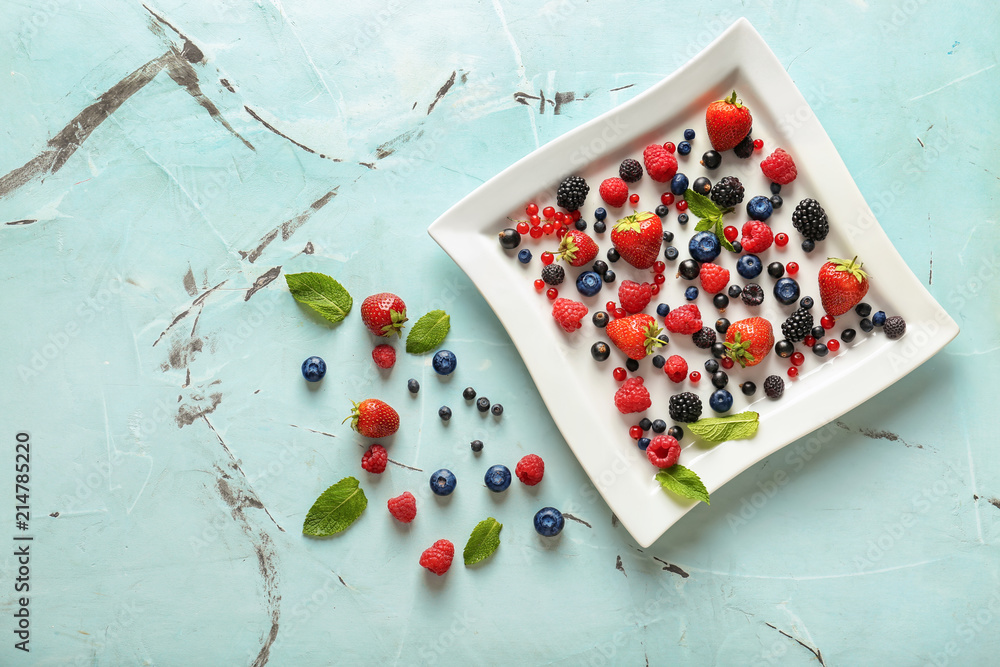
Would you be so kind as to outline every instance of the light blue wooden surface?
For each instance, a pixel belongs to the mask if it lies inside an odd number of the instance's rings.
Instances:
[[[683,664],[990,665],[1000,649],[1000,477],[993,420],[998,363],[998,254],[996,133],[998,8],[990,3],[763,2],[697,4],[486,1],[445,8],[438,3],[194,2],[53,1],[3,5],[0,175],[16,171],[39,154],[67,160],[54,172],[50,163],[0,199],[0,224],[0,238],[3,320],[0,421],[12,471],[14,435],[30,431],[32,446],[31,654],[13,650],[15,558],[3,558],[3,664],[59,664]],[[750,19],[792,74],[905,260],[962,327],[963,335],[913,375],[814,435],[749,469],[643,552],[617,525],[562,441],[506,334],[471,284],[424,232],[428,224],[456,200],[533,148],[628,99],[669,73],[740,15]],[[328,329],[290,300],[281,277],[250,293],[280,272],[319,270],[337,277],[358,299],[383,288],[403,294],[413,314],[444,306],[454,318],[448,345],[460,358],[455,378],[441,383],[423,359],[402,355],[390,375],[372,371],[369,338],[356,314]],[[357,468],[362,448],[341,421],[352,399],[378,394],[400,407],[404,422],[389,455],[424,472],[394,467],[374,481]],[[362,519],[341,537],[317,543],[298,534],[307,508],[325,487],[349,473],[361,477],[371,504]],[[503,545],[490,562],[437,579],[416,566],[420,550],[442,536],[461,546],[475,522],[490,514],[504,523]],[[477,489],[484,467],[534,451],[547,459],[546,482],[531,492],[516,487],[499,499]],[[90,135],[77,124],[75,152],[47,144],[78,114],[123,79],[135,89]],[[546,503],[578,516],[555,543],[542,542],[530,527],[532,513]],[[458,393],[468,383],[507,408],[499,424],[466,410]],[[407,489],[418,495],[418,520],[402,529],[385,515],[385,499]],[[428,472],[444,465],[457,471],[460,494],[440,503],[425,491]],[[310,353],[323,355],[333,368],[320,388],[306,388],[297,366]],[[541,92],[561,105],[523,106],[514,96]],[[476,436],[487,442],[482,459],[473,461],[467,443]],[[457,412],[447,428],[435,416],[446,402]],[[411,375],[424,384],[416,400],[404,388]]]

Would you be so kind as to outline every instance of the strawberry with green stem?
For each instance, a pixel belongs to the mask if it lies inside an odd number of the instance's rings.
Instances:
[[[642,313],[616,319],[606,324],[606,332],[616,346],[630,358],[637,360],[642,360],[655,349],[665,344],[659,337],[662,331],[653,317],[647,314]]]
[[[342,423],[350,420],[350,427],[364,437],[376,439],[386,438],[392,435],[399,429],[399,415],[393,408],[383,401],[370,398],[357,403],[352,401],[353,407],[351,413]]]
[[[732,323],[726,333],[725,347],[727,356],[742,367],[754,366],[760,363],[769,353],[774,345],[773,327],[769,321],[761,317],[752,317]]]
[[[752,116],[749,109],[737,98],[737,94],[734,90],[729,97],[711,103],[706,110],[706,126],[710,142],[716,151],[723,152],[734,148],[749,135],[752,128]]]
[[[599,249],[596,243],[585,233],[578,230],[572,229],[566,231],[555,254],[558,259],[567,261],[572,267],[579,267],[589,264],[598,254]]]
[[[395,294],[384,292],[367,297],[363,302],[361,309],[362,320],[371,333],[379,337],[400,336],[404,325],[407,320],[405,303]]]
[[[868,274],[862,269],[863,263],[857,261],[857,256],[850,260],[831,258],[820,268],[818,279],[821,302],[826,313],[835,317],[845,313],[856,306],[866,295],[869,289]]]
[[[611,232],[611,240],[622,259],[638,269],[647,269],[653,266],[659,255],[663,233],[663,224],[661,218],[650,212],[636,212],[618,220]]]

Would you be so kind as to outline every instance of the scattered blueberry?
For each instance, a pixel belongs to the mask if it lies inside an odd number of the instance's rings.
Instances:
[[[722,293],[718,293],[713,298],[713,304],[717,309],[722,310],[728,307],[729,303],[729,297]]]
[[[680,225],[684,225],[688,222],[689,218],[688,214],[687,213],[683,213],[679,215],[678,214],[677,221]]]
[[[843,342],[848,343],[852,342],[856,336],[856,331],[852,328],[847,328],[842,331],[840,337]]]
[[[779,194],[781,189],[781,185],[779,183],[773,182],[770,185],[770,189],[771,193],[775,195]]]
[[[324,360],[316,355],[308,358],[302,363],[301,370],[304,378],[310,382],[318,382],[324,378],[326,371],[326,364]]]
[[[867,318],[863,318],[859,323],[859,328],[863,331],[867,333],[872,331],[874,327],[873,321]]]
[[[731,409],[733,402],[733,397],[731,393],[724,389],[719,389],[710,396],[709,403],[710,407],[716,412],[723,413]]]
[[[761,260],[755,254],[742,255],[737,262],[737,271],[739,275],[746,279],[752,279],[757,277],[761,273],[763,266]],[[730,289],[731,291],[733,287],[739,287],[734,285]],[[731,295],[734,298],[739,295]]]
[[[674,233],[668,230],[664,230],[662,237],[664,242],[668,243],[672,242],[674,238]]]
[[[603,311],[599,311],[594,314],[592,320],[594,325],[600,328],[605,328],[609,320],[609,317],[607,313]]]
[[[479,397],[476,402],[476,406],[479,412],[483,413],[487,412],[490,408],[490,402],[488,398],[484,397]]]
[[[747,203],[746,207],[747,213],[750,219],[763,221],[768,219],[772,214],[773,210],[773,206],[769,198],[762,196],[753,196]]]
[[[657,335],[657,340],[661,341],[662,344],[665,345],[669,344],[669,338],[665,333],[658,336]]]
[[[576,286],[579,292],[585,296],[593,296],[600,292],[603,286],[603,282],[599,274],[593,271],[585,271],[579,275],[576,282]]]
[[[662,369],[665,364],[665,358],[661,355],[654,355],[652,359],[652,363],[654,367],[658,369]]]
[[[496,417],[500,417],[503,413],[504,409],[502,405],[498,403],[492,405],[490,410],[491,414]]]
[[[487,471],[484,477],[484,481],[487,487],[494,492],[501,492],[506,490],[510,485],[512,477],[509,469],[503,465],[493,465]]]
[[[667,427],[665,421],[661,419],[657,419],[652,422],[651,428],[653,432],[659,434],[664,432]]]
[[[608,359],[610,352],[610,348],[608,344],[602,341],[598,341],[592,345],[591,350],[592,357],[597,361],[602,362]]]
[[[651,426],[651,422],[648,418],[644,417],[639,421],[639,426],[644,432],[650,430]]]
[[[704,153],[702,157],[701,164],[707,168],[705,169],[714,170],[720,166],[722,159],[722,155],[718,152],[714,150],[709,150]]]
[[[592,271],[601,274],[605,273],[609,267],[607,263],[602,260],[596,260],[592,266]]]
[[[774,210],[780,209],[783,203],[782,198],[778,194],[774,194],[770,199],[770,201]]]
[[[634,372],[638,370],[639,365],[637,360],[631,358],[627,359],[625,364],[627,369],[631,372]]]
[[[474,388],[470,386],[471,387],[466,387],[463,391],[463,398],[468,401],[474,400],[477,394]]]
[[[807,253],[812,252],[815,248],[815,242],[811,239],[805,239],[801,245],[803,251]]]
[[[656,312],[659,317],[664,317],[670,312],[670,308],[668,304],[664,303],[659,303],[656,308]]]
[[[828,348],[824,343],[818,342],[813,345],[812,350],[814,354],[820,357],[825,357],[828,353]]]
[[[415,379],[412,378],[407,381],[407,385],[408,391],[412,394],[418,394],[420,387],[419,382]]]
[[[689,301],[693,301],[698,298],[699,293],[699,289],[695,286],[688,286],[685,291],[685,299]]]
[[[609,262],[613,263],[617,262],[620,258],[620,254],[616,249],[612,247],[607,251],[606,256]]]
[[[731,241],[732,248],[732,252],[738,254],[742,252],[742,245],[740,241]]]
[[[534,518],[534,526],[537,533],[543,536],[550,537],[558,535],[563,529],[565,521],[561,512],[555,508],[549,507],[545,507],[538,511]]]
[[[694,130],[690,128],[684,130],[684,135],[683,135],[685,140],[690,141],[694,139],[696,135]]]
[[[721,249],[720,242],[714,233],[703,231],[695,234],[691,239],[689,243],[689,251],[692,257],[700,262],[710,262],[720,255]]]
[[[640,437],[637,441],[638,448],[644,451],[646,450],[651,442],[650,438],[646,437]]]
[[[594,211],[594,216],[595,220],[600,221],[606,220],[607,212],[602,206]]]
[[[879,327],[884,326],[886,319],[886,315],[884,311],[878,311],[871,317],[871,321],[874,326]]]
[[[470,444],[471,448],[473,452],[478,453],[482,451],[483,447],[483,442],[480,440],[473,440]]]
[[[449,469],[439,469],[430,476],[430,488],[436,495],[445,496],[449,495],[454,491],[457,481],[455,476]]]
[[[667,246],[664,251],[664,257],[669,261],[676,260],[679,255],[679,252],[676,247],[672,246]]]
[[[773,290],[775,298],[781,303],[785,305],[790,305],[796,302],[800,294],[800,289],[798,283],[792,278],[785,277],[780,279],[776,282]]]
[[[784,266],[781,262],[773,262],[768,265],[767,270],[769,276],[775,279],[779,279],[783,276],[785,271]]]
[[[657,216],[661,218],[666,217],[669,211],[668,207],[662,204],[661,204],[656,207],[654,211]]]
[[[587,229],[588,223],[581,218],[575,221],[574,225],[577,230],[583,231]]]
[[[606,283],[612,283],[616,280],[616,275],[614,271],[609,268],[603,275],[603,281]]]
[[[855,310],[856,314],[860,317],[867,317],[871,314],[872,308],[869,304],[863,302],[856,305]]]
[[[456,356],[449,350],[442,349],[438,351],[434,356],[432,360],[433,369],[440,375],[449,375],[455,370],[457,362]]]
[[[606,224],[601,220],[599,220],[594,223],[593,227],[593,231],[598,234],[603,234],[606,230]]]
[[[709,359],[704,362],[704,367],[707,373],[713,374],[719,370],[720,366],[719,362],[715,359]]]
[[[683,195],[686,191],[689,185],[689,179],[684,173],[676,173],[672,178],[669,186],[672,193],[677,196]]]
[[[439,408],[438,414],[441,419],[445,421],[449,421],[452,415],[452,410],[447,406],[443,406]]]
[[[739,285],[734,284],[729,286],[728,290],[728,294],[731,299],[739,298],[742,290]]]
[[[799,303],[800,307],[806,310],[808,310],[812,308],[814,304],[814,301],[812,297],[806,296],[801,299]]]
[[[667,434],[673,437],[679,441],[684,437],[684,433],[683,428],[678,425],[674,425],[668,429]]]
[[[820,325],[815,325],[811,330],[810,335],[814,338],[818,340],[824,337],[827,331]]]
[[[678,154],[682,156],[688,155],[691,151],[691,145],[686,141],[682,141],[677,145],[676,149]]]

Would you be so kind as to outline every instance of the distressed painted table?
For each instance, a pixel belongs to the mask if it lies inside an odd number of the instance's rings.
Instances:
[[[643,3],[641,22],[619,3],[487,1],[442,9],[440,3],[206,2],[47,1],[3,4],[0,218],[2,434],[9,473],[3,581],[3,664],[538,664],[992,664],[1000,647],[1000,476],[993,425],[998,350],[998,161],[995,150],[998,9],[994,4],[877,3],[719,2],[709,9]],[[615,522],[553,426],[506,334],[468,281],[424,233],[428,224],[457,199],[528,151],[631,97],[673,70],[741,14],[755,23],[803,90],[903,257],[963,328],[963,335],[913,375],[831,425],[748,470],[643,552]],[[402,293],[414,312],[443,306],[454,318],[448,345],[461,359],[453,381],[438,382],[425,359],[403,355],[390,375],[374,373],[359,317],[328,328],[291,300],[280,274],[306,269],[331,273],[358,298],[383,288]],[[487,442],[486,457],[510,464],[531,450],[548,460],[547,480],[533,492],[465,493],[461,502],[436,503],[425,490],[428,471],[448,465],[468,484],[481,473],[466,444],[476,436]],[[360,443],[341,422],[352,399],[378,394],[401,406],[405,424],[390,453],[401,464],[374,481],[359,472]],[[322,489],[348,473],[361,476],[371,504],[359,523],[338,538],[313,542],[299,535],[305,512]],[[437,579],[416,566],[420,550],[442,536],[462,545],[475,522],[489,514],[504,522],[503,544],[490,562]],[[14,526],[15,440],[23,431],[30,440],[30,524],[24,532]],[[554,544],[537,539],[529,520],[541,504],[554,504],[577,517]],[[472,418],[455,393],[468,383],[507,407],[502,422]],[[384,501],[407,488],[418,493],[421,514],[408,529],[388,520]],[[306,387],[297,366],[309,354],[322,354],[333,368],[320,387]],[[30,655],[14,648],[22,613],[29,613]],[[457,412],[448,428],[434,414],[449,401]],[[406,393],[408,376],[424,384],[416,399]]]

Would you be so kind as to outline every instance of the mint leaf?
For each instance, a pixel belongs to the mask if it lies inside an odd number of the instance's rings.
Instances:
[[[500,544],[499,535],[503,526],[494,518],[490,517],[476,524],[463,551],[464,565],[469,566],[489,558],[496,550]]]
[[[715,228],[715,234],[720,243],[723,248],[733,253],[735,250],[732,244],[725,236],[723,223],[721,217],[717,222]]]
[[[310,509],[303,525],[303,534],[315,537],[327,537],[345,530],[357,520],[367,506],[367,499],[356,478],[346,477],[330,487],[319,496]]]
[[[337,323],[344,319],[353,306],[353,299],[344,287],[334,279],[321,273],[307,272],[295,274],[285,274],[286,282],[292,295],[297,301],[310,307],[331,323]]]
[[[689,188],[684,192],[684,197],[688,204],[689,210],[700,218],[721,218],[722,213],[717,205],[709,198]]]
[[[670,491],[683,497],[701,501],[710,504],[710,499],[708,491],[696,473],[680,464],[676,464],[670,468],[662,470],[656,474],[655,478],[665,490]]]
[[[710,231],[715,227],[717,220],[712,217],[707,217],[699,220],[695,227],[695,232]]]
[[[413,354],[422,354],[432,351],[443,342],[450,328],[450,316],[442,310],[435,310],[424,315],[412,326],[406,341],[406,352]]]
[[[749,439],[755,434],[759,425],[759,414],[750,410],[739,414],[723,417],[701,419],[687,426],[690,431],[704,440],[711,442],[721,442],[731,440]]]

